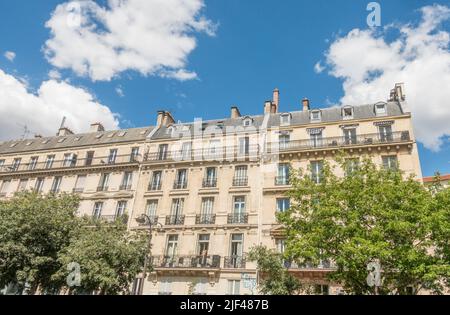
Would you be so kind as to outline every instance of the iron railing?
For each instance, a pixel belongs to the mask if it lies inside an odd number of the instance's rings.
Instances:
[[[244,269],[246,266],[246,259],[244,256],[240,256],[234,255],[232,256],[224,257],[224,268],[235,269]]]
[[[246,213],[234,213],[232,214],[228,214],[228,218],[227,220],[228,224],[247,224],[248,222],[248,214]]]
[[[210,225],[215,224],[216,219],[216,215],[214,214],[198,214],[200,215],[196,215],[196,224],[199,225]]]
[[[247,186],[248,184],[248,177],[234,177],[233,180],[233,186],[237,187],[242,186]]]
[[[213,188],[217,187],[217,179],[215,178],[207,178],[209,179],[205,179],[204,178],[202,187],[205,188]]]
[[[156,256],[152,257],[151,263],[154,268],[189,268],[193,269],[200,268],[204,268],[219,269],[221,264],[221,256],[217,255],[195,255],[193,256]]]
[[[165,224],[168,225],[184,225],[185,217],[184,215],[168,215],[170,216],[166,216],[166,219]]]
[[[182,189],[186,189],[187,187],[187,181],[175,181],[173,187],[173,189],[177,190]]]
[[[160,182],[153,183],[152,181],[148,187],[148,191],[157,191],[161,190],[161,185],[163,184]]]
[[[119,190],[123,191],[127,191],[131,190],[131,184],[126,184],[128,185],[121,185],[119,186]]]

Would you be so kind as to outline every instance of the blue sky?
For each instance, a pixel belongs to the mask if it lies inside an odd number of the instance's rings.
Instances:
[[[281,92],[281,107],[283,111],[300,110],[300,99],[307,97],[311,99],[313,107],[326,107],[347,99],[349,91],[343,88],[344,78],[329,74],[327,69],[318,73],[314,67],[319,62],[327,68],[326,53],[337,39],[345,37],[353,29],[367,30],[366,18],[369,13],[366,8],[369,1],[329,1],[221,0],[207,1],[199,14],[209,20],[215,29],[213,37],[204,31],[193,32],[192,37],[196,39],[196,47],[186,55],[184,69],[195,72],[198,78],[190,80],[179,80],[155,74],[144,75],[134,70],[126,69],[110,80],[93,81],[91,77],[77,75],[73,70],[52,65],[44,53],[45,42],[51,37],[49,28],[44,27],[57,5],[66,2],[54,0],[30,1],[0,1],[0,69],[7,74],[25,82],[30,93],[36,93],[43,82],[49,80],[49,71],[55,68],[59,71],[61,78],[75,87],[84,89],[100,103],[109,107],[111,112],[120,114],[119,123],[122,128],[143,126],[155,123],[156,111],[160,109],[170,110],[178,121],[191,121],[196,117],[207,119],[229,117],[230,105],[237,105],[244,114],[261,114],[265,100],[270,99],[273,88],[278,87]],[[390,0],[381,2],[382,27],[392,23],[405,25],[409,23],[418,24],[422,16],[419,8],[436,3],[448,5],[447,1]],[[445,137],[438,151],[428,149],[419,144],[423,175],[432,175],[437,169],[444,173],[450,173],[450,143]],[[380,35],[388,43],[396,40],[395,31]],[[444,20],[439,29],[450,33],[449,20]],[[2,55],[7,51],[14,52],[16,57],[10,60]],[[25,117],[19,124],[28,124]],[[98,1],[99,5],[105,5],[106,1]],[[118,88],[124,92],[119,96]],[[440,105],[449,108],[449,104]],[[388,89],[383,100],[388,96]],[[360,53],[365,54],[363,48]]]

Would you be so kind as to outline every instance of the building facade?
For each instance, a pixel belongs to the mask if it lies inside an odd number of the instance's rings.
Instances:
[[[115,131],[105,131],[100,123],[93,124],[88,134],[74,134],[66,128],[61,128],[56,137],[4,142],[0,144],[0,198],[10,198],[17,191],[32,189],[45,193],[72,192],[81,196],[79,214],[106,220],[127,218],[129,230],[149,229],[137,221],[144,213],[153,224],[151,262],[155,269],[144,282],[137,278],[134,289],[143,284],[143,294],[256,294],[257,273],[255,264],[245,258],[252,246],[260,244],[283,251],[283,228],[276,221],[276,213],[289,208],[289,199],[284,195],[289,188],[289,170],[301,168],[319,181],[323,161],[332,163],[336,154],[343,149],[352,159],[370,155],[374,162],[384,167],[400,167],[407,175],[412,174],[420,181],[422,177],[417,148],[409,110],[403,92],[403,85],[399,84],[392,90],[388,101],[373,104],[322,109],[311,109],[309,100],[303,99],[299,112],[280,112],[279,91],[274,91],[272,100],[265,103],[261,115],[243,116],[237,107],[232,107],[230,118],[178,124],[169,112],[159,111],[155,126]],[[315,285],[318,293],[340,294],[339,287],[326,282],[325,274],[334,268],[330,263],[324,262],[317,266],[297,266],[293,264],[287,267],[303,281]],[[339,175],[344,175],[344,170],[338,170]]]

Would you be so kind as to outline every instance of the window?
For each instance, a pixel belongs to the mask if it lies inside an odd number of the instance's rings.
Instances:
[[[208,167],[206,170],[206,177],[204,182],[203,187],[216,187],[217,183],[217,175],[216,177],[217,169],[214,167]]]
[[[9,180],[5,180],[2,183],[1,187],[0,185],[0,194],[5,195],[8,191],[9,186],[11,181]]]
[[[12,169],[12,171],[18,171],[21,163],[21,158],[15,158],[13,162]]]
[[[121,185],[120,190],[130,190],[132,186],[132,182],[133,174],[132,172],[125,172],[122,180],[122,184]]]
[[[200,234],[198,237],[198,247],[197,251],[198,255],[207,256],[208,254],[209,247],[210,235],[208,234]]]
[[[386,104],[382,103],[380,104],[376,104],[375,107],[375,112],[377,116],[378,116],[386,115]]]
[[[62,138],[57,141],[59,143],[63,143],[66,139],[67,138]]]
[[[231,243],[230,252],[230,256],[235,257],[242,257],[243,253],[243,234],[232,234],[231,237]]]
[[[153,174],[152,179],[149,186],[149,190],[152,191],[159,190],[161,189],[162,171],[154,171]]]
[[[290,124],[291,116],[290,114],[282,114],[280,117],[280,124],[283,125],[288,125]]]
[[[48,155],[46,160],[45,167],[47,169],[53,168],[52,167],[55,159],[55,155]]]
[[[26,190],[28,182],[28,179],[22,179],[19,181],[18,190],[20,192],[22,192]]]
[[[114,164],[116,161],[118,150],[116,149],[111,149],[108,157],[108,164]]]
[[[171,289],[171,280],[169,279],[165,279],[160,282],[159,293],[157,294],[162,295],[170,295],[172,294]]]
[[[166,249],[166,256],[172,258],[176,256],[178,247],[178,235],[169,235],[168,237]]]
[[[123,216],[125,214],[127,205],[127,201],[118,201],[116,211],[116,215],[115,213],[116,218]]]
[[[239,139],[239,154],[242,155],[248,155],[249,153],[249,143],[250,145],[249,137],[243,137]]]
[[[312,112],[311,110],[310,119],[312,121],[321,121],[321,111],[319,110],[313,110]]]
[[[315,285],[315,295],[329,295],[329,286],[327,285]]]
[[[28,170],[35,170],[38,162],[38,157],[31,157],[30,162],[28,166]]]
[[[5,162],[5,160],[0,160],[0,168],[2,168],[4,166]]]
[[[323,161],[312,161],[311,164],[311,177],[314,182],[318,184],[319,183],[321,182],[322,177],[323,165]]]
[[[130,160],[130,162],[136,162],[138,160],[139,154],[139,147],[133,147],[131,151]]]
[[[168,149],[168,145],[166,144],[161,144],[160,146],[159,144],[158,155],[158,160],[165,160],[167,159]]]
[[[181,169],[177,171],[176,180],[174,185],[174,189],[186,189],[187,187],[187,170],[185,169]]]
[[[147,203],[146,208],[146,212],[148,216],[152,219],[156,218],[158,205],[158,200],[148,200]]]
[[[75,185],[74,192],[83,192],[84,190],[86,179],[86,175],[79,175],[77,178],[76,184]]]
[[[233,213],[236,214],[241,214],[245,213],[246,209],[245,200],[245,196],[238,196],[234,197],[234,202]]]
[[[246,186],[248,183],[248,179],[247,172],[248,168],[245,164],[244,166],[236,166],[235,171],[235,175],[233,181],[233,186]]]
[[[53,193],[58,193],[60,189],[60,186],[62,181],[62,177],[58,177],[60,176],[54,178],[50,192]]]
[[[108,186],[110,174],[108,173],[103,173],[100,179],[99,188],[98,186],[98,191],[104,191],[108,190]]]
[[[244,127],[248,127],[251,126],[252,122],[252,119],[250,118],[245,118],[243,122]]]
[[[290,207],[290,199],[286,198],[281,198],[276,200],[277,206],[277,212],[283,212],[287,211]]]
[[[209,145],[209,153],[211,158],[219,157],[222,154],[220,144],[221,144],[220,140],[210,140]]]
[[[347,128],[343,130],[344,136],[344,140],[346,145],[357,144],[357,139],[356,128]]]
[[[322,146],[323,138],[323,134],[322,130],[318,130],[315,132],[311,132],[310,134],[311,146],[315,148],[320,147]]]
[[[285,250],[285,240],[281,239],[277,239],[276,242],[276,248],[278,253],[283,254]]]
[[[200,281],[196,282],[194,287],[193,290],[193,295],[205,295],[207,294],[206,289],[207,289],[207,285],[208,281],[205,279],[201,279]]]
[[[347,176],[353,174],[358,169],[359,165],[359,160],[357,159],[347,159],[345,163],[345,168],[346,166],[345,172]]]
[[[89,151],[86,153],[86,157],[85,166],[89,166],[92,165],[94,157],[94,153],[96,152],[92,151]]]
[[[181,217],[183,210],[184,203],[184,199],[182,198],[174,198],[172,202],[171,214],[172,218],[176,218],[174,219]]]
[[[192,143],[190,142],[186,142],[182,144],[181,155],[181,160],[189,160],[191,159],[192,147]]]
[[[214,202],[214,198],[212,197],[204,197],[206,198],[202,198],[202,202],[201,215],[203,216],[207,216],[212,214],[213,212]]]
[[[92,217],[95,219],[100,219],[101,217],[103,205],[103,202],[96,202],[94,205]]]
[[[288,185],[289,183],[289,178],[290,174],[289,173],[290,169],[290,165],[285,163],[283,163],[278,165],[278,173],[276,179],[276,185]]]
[[[230,295],[240,295],[240,280],[228,280],[228,290],[227,294]]]
[[[383,156],[382,159],[384,169],[389,170],[396,170],[398,167],[398,163],[397,156]]]
[[[72,153],[68,153],[64,155],[64,159],[63,166],[66,167],[74,167],[76,165],[77,159],[77,155]]]
[[[45,178],[37,178],[35,185],[35,191],[39,193],[42,192],[43,187]]]
[[[392,125],[385,125],[384,126],[380,126],[378,127],[379,131],[379,135],[381,143],[382,142],[386,142],[393,141]]]
[[[347,119],[353,119],[353,107],[347,106],[342,109],[342,115],[344,120]]]
[[[283,135],[279,135],[279,148],[280,150],[284,150],[289,148],[290,139],[290,135],[288,134],[281,134]]]

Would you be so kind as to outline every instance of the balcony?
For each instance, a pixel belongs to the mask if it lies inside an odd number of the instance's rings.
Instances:
[[[120,191],[130,191],[131,189],[131,184],[126,184],[128,185],[120,185],[119,188]]]
[[[277,186],[281,186],[290,185],[289,180],[289,178],[285,176],[278,176],[276,177],[275,178],[275,185]]]
[[[232,183],[234,187],[248,186],[248,177],[234,177],[233,179],[233,183]]]
[[[82,168],[91,167],[98,167],[116,165],[136,164],[142,161],[141,156],[137,156],[132,158],[131,160],[130,155],[118,155],[113,161],[109,160],[109,157],[101,157],[81,159],[72,160],[71,159],[69,163],[67,160],[55,160],[51,162],[46,161],[42,162],[38,162],[22,163],[19,165],[8,165],[0,166],[0,173],[21,172],[33,172],[53,170],[78,169]]]
[[[108,191],[109,187],[107,186],[98,186],[97,188],[97,192],[104,192]]]
[[[184,215],[168,215],[170,216],[166,216],[165,225],[184,225],[185,217]]]
[[[215,224],[216,219],[216,215],[214,214],[199,214],[201,215],[196,215],[196,225],[211,225]]]
[[[209,178],[211,179],[207,179],[203,180],[203,182],[202,187],[205,188],[213,188],[217,187],[217,179],[215,178]]]
[[[158,183],[151,183],[148,187],[148,191],[160,191],[161,189],[162,183],[160,182],[156,182]]]
[[[125,215],[109,215],[91,216],[92,220],[97,221],[101,221],[109,223],[121,222],[125,224],[128,222],[128,215],[124,214]]]
[[[310,139],[298,140],[283,142],[281,146],[278,142],[269,143],[268,150],[272,153],[278,152],[300,151],[304,151],[316,149],[335,148],[342,148],[356,146],[360,146],[395,143],[404,143],[412,141],[409,131],[401,131],[395,132],[386,135],[382,135],[378,133],[374,134],[364,134],[353,137],[332,137],[313,140]]]
[[[211,255],[207,256],[201,255],[197,255],[193,256],[160,256],[152,257],[152,264],[154,268],[175,268],[198,269],[219,269],[221,264],[221,256],[217,255]]]
[[[246,266],[246,260],[243,256],[239,256],[233,255],[235,256],[224,257],[224,268],[231,269],[244,269]]]
[[[168,162],[166,161],[175,162],[198,161],[228,161],[245,160],[251,157],[259,155],[259,145],[250,145],[246,151],[242,153],[240,148],[236,146],[224,147],[220,147],[213,150],[210,148],[203,148],[191,150],[189,152],[185,152],[178,150],[168,151],[163,153],[159,152],[147,153],[144,157],[144,161],[156,163],[157,162]]]
[[[176,181],[173,186],[173,188],[174,190],[187,189],[187,181],[184,181],[180,182]]]
[[[158,216],[154,215],[150,215],[150,217],[149,215],[147,219],[146,217],[146,222],[144,223],[139,223],[139,226],[148,226],[150,224],[153,226],[157,224],[158,224],[159,218]],[[150,222],[147,221],[150,220]]]
[[[234,213],[232,214],[228,214],[227,223],[230,224],[248,224],[248,214],[246,213]]]
[[[84,188],[75,188],[71,191],[75,194],[83,193],[84,192]]]
[[[318,264],[309,263],[305,263],[299,264],[295,262],[287,261],[284,262],[284,267],[288,269],[299,270],[303,270],[307,269],[308,270],[313,269],[323,270],[323,269],[327,270],[331,270],[336,269],[336,264],[327,260],[323,260]]]

